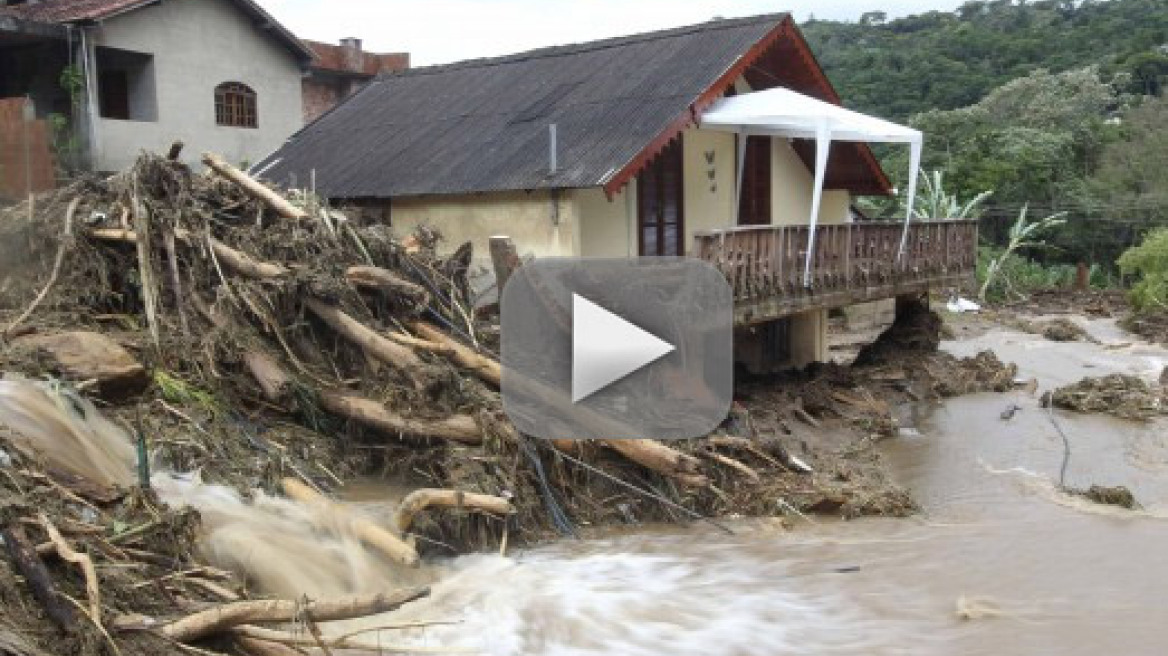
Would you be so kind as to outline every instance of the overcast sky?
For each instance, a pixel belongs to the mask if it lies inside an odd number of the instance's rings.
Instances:
[[[701,22],[717,16],[732,17],[792,10],[800,21],[810,17],[856,20],[863,12],[880,9],[894,17],[936,9],[953,11],[964,0],[648,0],[258,0],[279,21],[303,38],[331,42],[350,36],[362,38],[368,51],[410,51],[415,66],[512,53],[543,46],[585,41]]]

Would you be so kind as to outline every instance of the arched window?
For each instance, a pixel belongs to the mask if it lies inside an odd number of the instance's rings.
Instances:
[[[236,82],[227,82],[217,86],[215,90],[215,112],[217,124],[223,126],[247,128],[257,128],[257,95],[251,88],[244,84]]]

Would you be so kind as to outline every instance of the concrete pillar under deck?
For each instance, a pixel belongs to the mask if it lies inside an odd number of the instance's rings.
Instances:
[[[796,314],[777,320],[735,330],[735,359],[751,373],[756,374],[773,373],[787,369],[800,369],[813,362],[826,361],[828,352],[828,310],[816,309]]]

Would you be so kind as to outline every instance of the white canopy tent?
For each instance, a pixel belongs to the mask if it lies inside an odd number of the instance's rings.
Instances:
[[[923,135],[919,131],[818,100],[785,88],[773,88],[717,100],[701,117],[701,128],[737,133],[739,142],[736,200],[741,197],[745,151],[744,138],[753,135],[779,136],[791,138],[815,139],[816,145],[814,187],[809,221],[810,229],[804,275],[804,283],[809,285],[818,221],[831,141],[905,143],[910,145],[910,165],[906,215],[897,259],[904,254],[917,186],[917,178],[923,145]]]

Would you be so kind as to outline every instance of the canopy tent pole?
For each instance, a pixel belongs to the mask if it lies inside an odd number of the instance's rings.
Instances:
[[[923,146],[923,140],[919,136],[910,142],[910,166],[907,199],[907,207],[900,245],[897,257],[897,261],[901,260],[906,249],[910,223],[914,210],[920,164]]]
[[[742,192],[743,184],[746,155],[746,149],[748,136],[741,129],[736,132],[737,158],[736,183],[735,204],[734,214],[735,218],[735,225],[739,225],[741,221]]]
[[[809,226],[809,233],[804,274],[804,286],[809,288],[811,281],[811,268],[815,250],[817,227],[826,173],[826,166],[830,151],[831,131],[826,120],[820,120],[817,125],[816,134],[816,151],[815,176]]]

